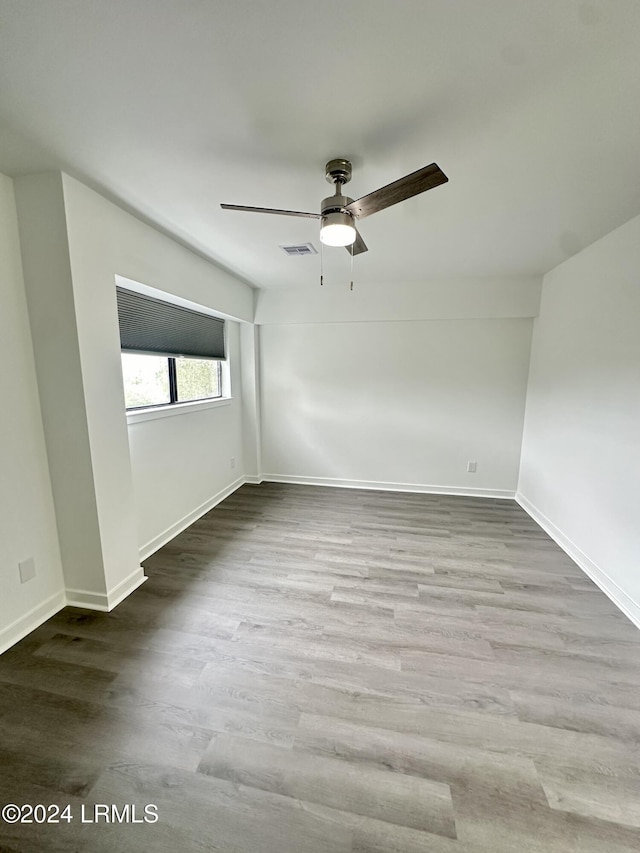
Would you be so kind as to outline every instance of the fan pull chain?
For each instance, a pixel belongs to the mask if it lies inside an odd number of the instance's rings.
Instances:
[[[354,257],[353,244],[350,248],[350,279],[351,277],[350,284],[350,291],[353,291],[353,259]]]
[[[323,247],[324,245],[322,241],[320,241],[320,286],[323,286]]]

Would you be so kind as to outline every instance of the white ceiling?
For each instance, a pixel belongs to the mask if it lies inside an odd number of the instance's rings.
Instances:
[[[278,244],[310,241],[320,247],[316,221],[220,211],[221,202],[315,211],[331,189],[324,179],[324,162],[333,157],[350,157],[355,173],[347,193],[355,198],[435,160],[449,177],[450,183],[361,221],[360,229],[370,251],[354,260],[358,282],[414,282],[446,277],[540,274],[640,212],[640,3],[636,0],[340,0],[0,0],[0,170],[12,175],[60,167],[259,287],[317,285],[319,257],[287,258]],[[348,278],[349,255],[342,249],[326,249],[325,274]]]

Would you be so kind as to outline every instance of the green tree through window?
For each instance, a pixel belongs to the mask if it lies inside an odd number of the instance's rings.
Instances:
[[[125,352],[122,356],[122,366],[126,408],[130,409],[154,406],[170,405],[175,403],[218,398],[222,397],[221,362],[217,360],[205,359],[177,358]]]

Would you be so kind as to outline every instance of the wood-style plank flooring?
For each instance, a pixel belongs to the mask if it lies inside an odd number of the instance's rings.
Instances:
[[[72,823],[16,825],[0,822],[0,851],[21,851],[297,853],[634,853],[640,850],[640,633],[513,501],[266,484],[242,488],[144,563],[150,580],[109,614],[67,608],[0,658],[1,803],[71,804]],[[81,823],[97,804],[135,805],[139,819],[146,804],[157,805],[157,823]]]

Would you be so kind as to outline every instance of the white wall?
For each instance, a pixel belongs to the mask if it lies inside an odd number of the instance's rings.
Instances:
[[[238,323],[227,322],[227,346],[231,376],[232,400],[206,409],[194,407],[177,414],[171,413],[165,417],[148,420],[133,420],[129,425],[129,438],[138,527],[138,539],[142,558],[146,557],[199,517],[241,483],[244,471],[241,392],[240,381],[240,336]],[[232,457],[236,467],[231,467]]]
[[[242,429],[244,469],[245,479],[251,482],[259,482],[262,468],[261,457],[261,422],[259,376],[260,372],[259,333],[259,327],[253,324],[242,324],[239,329],[240,337],[240,372],[241,376],[240,389],[242,408]]]
[[[545,275],[540,316],[535,323],[518,496],[524,505],[640,626],[640,219],[637,217]]]
[[[373,285],[358,280],[356,275],[354,290],[350,290],[346,281],[328,279],[326,285],[312,288],[259,290],[256,296],[255,323],[260,324],[343,322],[382,322],[439,319],[505,318],[534,317],[538,314],[542,277],[520,276],[501,278],[470,278],[413,282],[393,282]],[[300,257],[291,260],[300,263]]]
[[[71,273],[62,180],[60,173],[48,173],[42,175],[21,177],[15,182],[22,256],[30,323],[33,337],[37,376],[64,573],[66,591],[79,591],[102,602],[107,593],[89,432],[77,321]]]
[[[144,580],[140,559],[140,543],[122,380],[114,277],[122,276],[209,307],[228,317],[249,320],[253,318],[253,292],[250,287],[139,220],[66,175],[51,173],[21,177],[16,182],[20,231],[31,322],[36,333],[36,361],[64,567],[68,601],[85,606],[108,610]],[[228,452],[201,437],[203,456]],[[200,501],[199,489],[193,488],[193,511]],[[178,420],[173,425],[174,438],[177,430]]]
[[[195,514],[207,501],[235,482],[243,472],[238,396],[229,410],[223,408],[137,424],[127,429],[123,398],[114,274],[210,308],[225,316],[248,320],[253,319],[253,291],[247,285],[136,219],[71,178],[64,176],[64,193],[77,312],[83,310],[78,332],[84,345],[83,373],[94,445],[102,450],[94,455],[94,468],[100,465],[104,488],[98,491],[98,500],[104,497],[102,514],[112,532],[122,531],[125,514],[135,522],[135,548],[144,555],[167,538],[168,531],[176,532],[195,518]],[[115,549],[122,539],[110,534],[105,540]],[[174,476],[165,481],[158,470],[169,469]],[[234,332],[233,361],[240,359]],[[230,456],[237,457],[236,469],[229,468]],[[182,446],[182,450],[172,460],[171,449]],[[184,475],[187,470],[195,476],[190,482]],[[113,566],[122,562],[114,553]],[[234,384],[239,393],[239,379]]]
[[[9,178],[0,174],[0,284],[1,288],[0,335],[4,355],[0,364],[0,398],[3,404],[0,424],[0,583],[2,590],[0,601],[0,651],[13,644],[64,604],[64,585],[42,423],[31,338],[24,289],[13,184]],[[30,557],[35,559],[36,577],[21,585],[17,563]]]
[[[260,328],[262,452],[263,469],[266,479],[288,479],[354,485],[513,496],[517,481],[532,322],[528,318],[500,319],[477,318],[461,320],[419,320],[411,322],[266,325]],[[477,474],[466,473],[467,461],[477,461]]]

